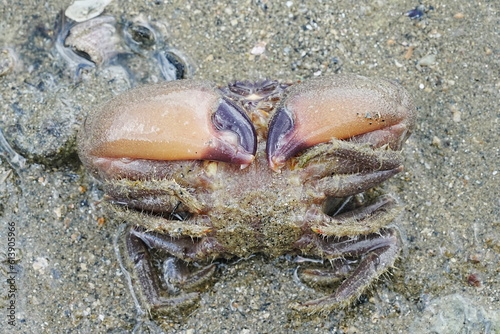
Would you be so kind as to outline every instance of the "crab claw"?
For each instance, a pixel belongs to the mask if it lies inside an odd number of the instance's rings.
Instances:
[[[313,79],[290,87],[286,96],[280,103],[270,122],[266,149],[269,166],[274,170],[278,170],[287,160],[306,148],[335,139],[349,139],[369,144],[373,147],[379,147],[386,144],[392,149],[399,149],[408,136],[413,124],[413,118],[414,109],[409,95],[400,85],[384,80],[367,78],[362,76],[354,75],[339,75]]]
[[[183,80],[138,88],[116,97],[99,108],[89,116],[80,135],[85,138],[80,141],[79,153],[84,163],[93,157],[101,159],[191,160],[213,160],[244,165],[253,162],[256,150],[256,136],[254,127],[240,106],[222,96],[217,89],[207,82],[199,81]]]

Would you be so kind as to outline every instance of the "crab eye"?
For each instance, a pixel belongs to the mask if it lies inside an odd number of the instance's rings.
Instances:
[[[408,130],[411,126],[413,109],[410,98],[405,90],[398,85],[384,80],[366,78],[361,76],[345,75],[333,76],[313,79],[295,85],[289,88],[286,96],[280,103],[270,122],[266,149],[269,165],[272,169],[276,170],[290,158],[309,147],[335,139],[345,140],[355,138],[361,142],[367,142],[375,147],[387,144],[392,148],[397,149],[408,135]]]
[[[86,157],[90,156],[111,159],[191,160],[214,160],[238,164],[247,164],[253,161],[256,149],[256,138],[255,131],[251,122],[239,106],[224,99],[215,87],[206,82],[183,80],[138,88],[118,96],[101,106],[89,116],[80,135],[80,156]]]

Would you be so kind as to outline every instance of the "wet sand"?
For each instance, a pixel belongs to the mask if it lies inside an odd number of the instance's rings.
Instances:
[[[128,289],[117,264],[112,244],[117,224],[101,207],[102,194],[96,182],[83,171],[75,155],[74,137],[84,117],[95,105],[128,88],[127,80],[110,80],[111,72],[98,67],[77,84],[50,42],[57,14],[69,2],[0,3],[0,48],[7,48],[17,57],[15,69],[0,78],[0,126],[10,146],[27,160],[22,167],[12,152],[0,158],[0,255],[7,258],[8,224],[15,225],[17,254],[14,267],[16,286],[16,330],[20,333],[118,333],[145,330],[178,333],[381,333],[385,332],[458,333],[500,333],[500,310],[499,255],[500,249],[498,184],[499,94],[498,6],[491,2],[444,1],[425,4],[434,7],[415,21],[402,14],[419,4],[411,1],[352,4],[311,1],[249,1],[212,4],[189,1],[114,2],[106,8],[109,15],[131,19],[141,14],[148,20],[166,23],[167,43],[192,58],[196,78],[209,79],[221,85],[233,80],[269,78],[292,82],[320,75],[351,73],[388,78],[400,82],[414,97],[418,115],[416,129],[404,147],[405,171],[385,183],[386,190],[396,195],[407,206],[397,224],[404,238],[404,256],[392,273],[380,279],[355,305],[328,315],[303,316],[287,308],[290,302],[320,297],[321,293],[292,281],[296,265],[283,258],[271,259],[259,255],[222,269],[213,288],[203,293],[199,308],[184,319],[153,324],[138,316]],[[4,283],[1,293],[3,311],[9,305],[8,288]],[[9,278],[9,263],[2,257],[2,276]],[[3,314],[1,328],[12,329]],[[254,56],[256,46],[265,47],[264,53]]]

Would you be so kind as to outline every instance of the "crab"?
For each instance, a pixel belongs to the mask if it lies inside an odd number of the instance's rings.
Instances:
[[[247,257],[258,252],[275,257],[287,254],[295,254],[329,261],[332,265],[326,269],[309,269],[301,271],[301,278],[313,284],[331,284],[344,279],[331,294],[314,300],[292,303],[291,308],[308,313],[325,312],[351,304],[382,274],[394,266],[403,244],[394,224],[402,208],[395,198],[372,188],[403,170],[401,147],[413,129],[415,113],[409,93],[398,84],[385,80],[349,74],[315,78],[293,84],[284,84],[277,81],[236,82],[223,87],[202,80],[181,80],[140,87],[118,96],[94,110],[87,118],[78,138],[79,155],[84,165],[102,183],[108,202],[117,218],[128,223],[124,245],[148,311],[160,314],[194,304],[201,294],[196,288],[209,281],[217,269],[215,260]],[[164,254],[163,278],[151,257],[158,251]]]

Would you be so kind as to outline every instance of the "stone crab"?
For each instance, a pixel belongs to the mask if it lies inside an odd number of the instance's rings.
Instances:
[[[141,296],[149,311],[160,314],[195,303],[200,294],[195,289],[212,277],[217,267],[213,260],[248,256],[255,253],[263,253],[274,257],[289,253],[330,260],[330,269],[308,269],[301,272],[302,280],[324,285],[343,280],[333,293],[318,299],[290,305],[294,309],[308,313],[327,312],[349,304],[394,264],[401,250],[401,240],[393,223],[401,210],[395,198],[371,189],[403,170],[401,148],[414,126],[415,111],[409,94],[398,83],[348,74],[316,78],[290,85],[268,80],[256,82],[236,82],[221,88],[207,81],[181,80],[140,87],[118,96],[97,108],[86,120],[78,138],[79,155],[84,165],[102,182],[109,203],[118,218],[129,223],[124,242],[127,255],[142,292]],[[151,253],[159,251],[164,254],[163,269],[153,263]]]

